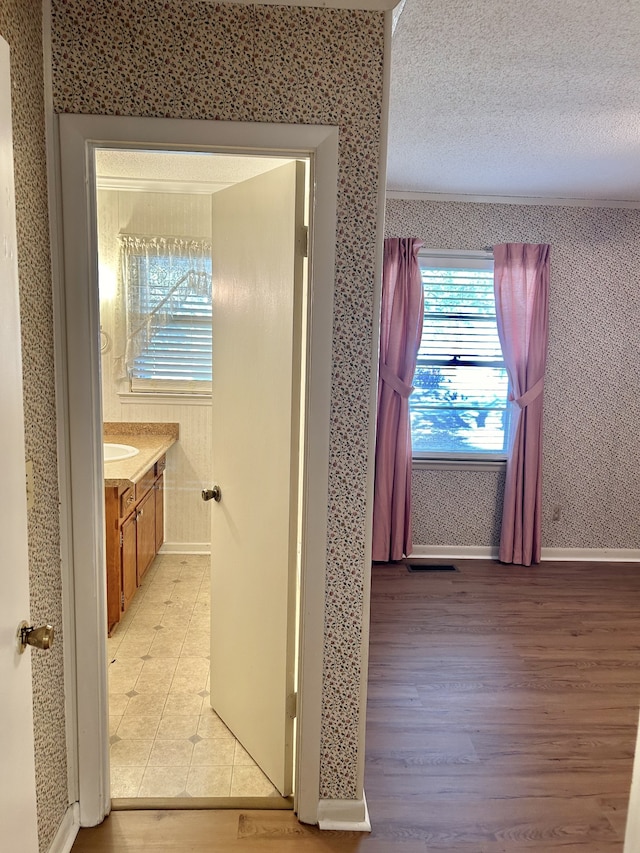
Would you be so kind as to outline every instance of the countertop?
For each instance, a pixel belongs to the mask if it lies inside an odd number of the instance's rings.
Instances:
[[[103,424],[103,437],[105,443],[127,444],[137,448],[140,452],[131,458],[104,463],[104,477],[105,487],[127,488],[139,481],[154,463],[179,439],[179,423],[123,423],[115,422]]]

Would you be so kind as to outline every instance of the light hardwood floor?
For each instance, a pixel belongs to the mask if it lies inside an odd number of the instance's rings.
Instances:
[[[237,810],[210,812],[116,812],[101,827],[81,831],[73,853],[117,853],[151,850],[155,853],[221,853],[258,850],[341,853],[589,853],[621,853],[640,698],[640,564],[546,562],[530,569],[503,566],[487,561],[458,561],[456,573],[408,573],[404,565],[374,566],[365,787],[373,826],[372,834],[326,833],[297,824],[292,813]]]

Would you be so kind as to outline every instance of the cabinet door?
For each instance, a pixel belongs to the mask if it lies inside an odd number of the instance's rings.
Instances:
[[[138,583],[139,585],[155,554],[155,489],[150,489],[139,505],[137,511],[137,561]]]
[[[120,538],[119,502],[118,488],[108,487],[105,490],[105,518],[106,528],[105,533],[106,555],[106,583],[108,632],[110,637],[113,630],[120,620],[122,605],[122,567]]]
[[[155,493],[155,551],[158,552],[164,540],[164,505],[163,482],[163,475],[159,476],[154,485]]]
[[[134,512],[123,524],[121,528],[122,537],[121,544],[122,590],[123,595],[122,606],[122,610],[126,610],[137,589],[137,575],[136,566],[137,562],[136,547],[136,521]]]

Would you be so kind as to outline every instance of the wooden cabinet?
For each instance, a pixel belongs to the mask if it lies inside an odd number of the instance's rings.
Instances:
[[[164,541],[164,492],[163,475],[161,474],[156,480],[154,485],[155,495],[155,548],[156,554],[159,550]]]
[[[148,469],[136,483],[105,487],[106,555],[107,620],[109,635],[128,607],[163,541],[164,536],[163,479],[165,460],[164,455]]]
[[[155,511],[155,493],[152,484],[138,505],[136,518],[137,532],[137,577],[139,585],[156,554],[155,542],[156,532],[155,526],[156,522]]]
[[[137,577],[136,516],[133,512],[121,526],[121,536],[120,557],[122,573],[122,611],[126,610],[137,589],[138,584]]]

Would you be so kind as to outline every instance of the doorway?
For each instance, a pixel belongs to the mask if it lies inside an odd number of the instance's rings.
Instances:
[[[86,826],[100,821],[109,810],[106,747],[106,668],[94,665],[106,648],[103,584],[94,572],[78,572],[78,565],[103,565],[103,514],[95,498],[102,486],[101,407],[96,381],[99,371],[99,316],[97,294],[97,246],[89,212],[95,204],[90,152],[92,145],[200,151],[212,151],[217,140],[218,150],[286,156],[310,156],[317,190],[311,205],[310,244],[318,259],[310,268],[308,305],[309,327],[305,351],[308,359],[307,390],[303,404],[305,416],[301,448],[302,467],[301,490],[299,611],[303,615],[300,624],[299,672],[304,673],[298,698],[295,808],[303,821],[317,821],[321,674],[322,602],[326,532],[326,491],[328,460],[328,404],[335,211],[337,140],[335,129],[327,128],[228,125],[224,123],[61,116],[60,120],[63,203],[67,214],[64,231],[65,285],[69,428],[70,481],[73,495],[73,549],[76,635],[83,635],[83,644],[77,646],[79,735],[78,739],[81,821]],[[263,140],[248,151],[247,140],[252,133]]]
[[[265,342],[244,339],[248,319],[242,309],[224,320],[223,262],[235,232],[245,241],[255,206],[269,191],[267,173],[299,164],[299,229],[307,228],[308,163],[279,157],[110,149],[95,150],[103,428],[107,450],[130,446],[143,452],[105,464],[105,485],[148,469],[140,478],[132,501],[128,479],[118,489],[120,507],[106,513],[109,710],[111,797],[121,805],[130,798],[271,797],[290,793],[290,785],[275,768],[292,760],[291,754],[269,766],[264,757],[269,732],[257,733],[252,719],[245,719],[241,709],[250,706],[250,716],[266,713],[245,686],[257,676],[234,657],[238,629],[242,638],[260,623],[266,603],[261,596],[257,613],[241,630],[234,625],[242,616],[230,603],[240,599],[242,611],[248,606],[251,590],[220,589],[227,572],[214,572],[215,603],[226,601],[214,614],[215,646],[210,647],[211,525],[222,514],[216,504],[200,500],[214,473],[231,486],[239,473],[220,470],[225,459],[214,464],[216,439],[228,418],[233,422],[223,454],[243,454],[238,394],[238,355],[254,347],[265,361]],[[251,431],[267,428],[259,403],[260,387],[249,388],[261,365],[253,364],[242,382],[242,398],[251,397]],[[306,294],[304,260],[301,252],[298,276],[281,268],[276,278]],[[212,408],[212,282],[217,284],[215,352],[216,398]],[[212,224],[212,210],[243,190],[246,196],[231,212],[225,203],[222,220]],[[178,438],[159,459],[144,458],[156,436],[165,446],[173,434]],[[289,208],[276,183],[268,204],[274,217]],[[228,358],[234,362],[227,402],[222,407],[222,382]],[[284,254],[297,233],[292,211],[290,231],[285,231],[278,254]],[[294,674],[296,625],[283,635],[291,638],[290,660],[285,670]],[[292,596],[298,584],[297,543],[292,541]],[[221,531],[216,531],[213,561],[223,561]],[[280,432],[301,419],[290,412],[276,428]],[[260,575],[275,569],[267,554],[260,559]],[[256,518],[245,521],[253,538],[265,539],[256,529]],[[260,271],[268,270],[267,246],[260,248]],[[271,648],[269,658],[287,657],[287,647]],[[243,270],[251,296],[254,272]],[[271,607],[287,619],[277,595]],[[272,749],[290,753],[293,740]],[[293,298],[285,300],[284,313],[294,310]],[[292,525],[297,530],[298,507],[292,511]],[[105,488],[110,506],[116,487]],[[234,587],[242,580],[238,572],[230,579]],[[230,609],[234,624],[222,624]],[[269,518],[268,528],[277,527],[280,520]],[[278,321],[279,334],[291,322]],[[231,321],[233,333],[221,327]],[[262,636],[260,646],[273,640]]]

